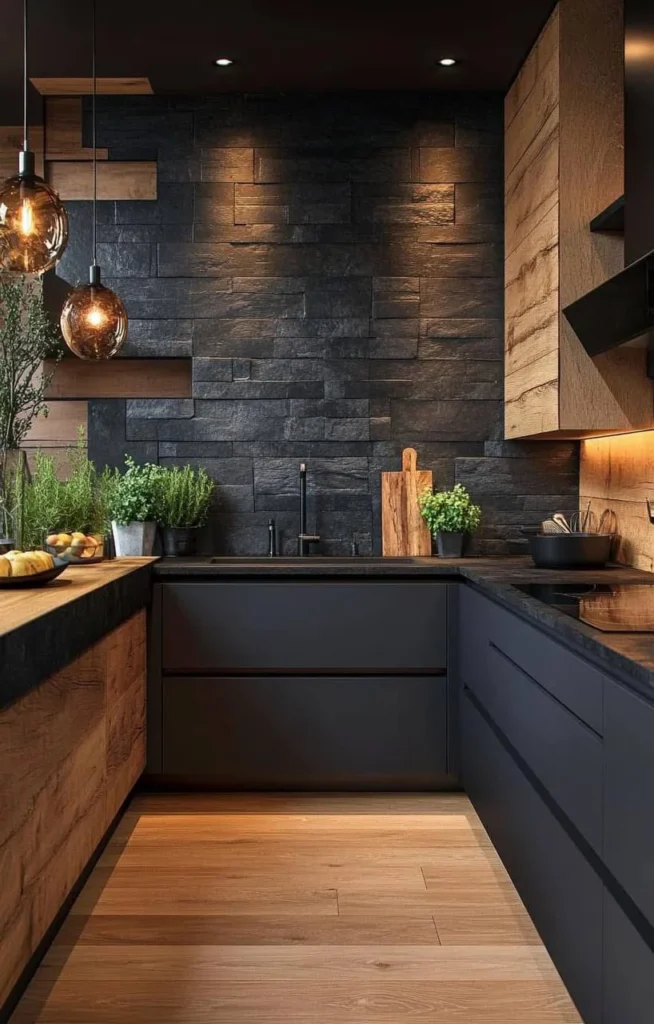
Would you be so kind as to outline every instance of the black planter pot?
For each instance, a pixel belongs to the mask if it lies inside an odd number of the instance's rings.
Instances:
[[[444,558],[461,558],[463,553],[464,532],[439,532],[436,537],[438,556]]]
[[[196,552],[198,527],[180,528],[176,528],[164,527],[162,531],[164,554],[167,556],[180,557],[194,555]]]

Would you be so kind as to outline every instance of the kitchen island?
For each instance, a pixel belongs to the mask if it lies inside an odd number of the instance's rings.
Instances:
[[[0,590],[0,876],[0,1008],[46,940],[50,930],[142,772],[145,758],[146,607],[150,597],[152,558],[118,560],[87,567],[71,567],[46,588]]]

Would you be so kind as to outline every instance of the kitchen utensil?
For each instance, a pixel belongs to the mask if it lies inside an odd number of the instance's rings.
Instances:
[[[569,516],[568,520],[570,527],[571,533],[586,533],[609,532],[611,531],[598,531],[598,522],[597,518],[590,508],[584,509],[586,510],[574,512]]]
[[[420,512],[418,504],[418,495],[426,489],[431,489],[433,485],[433,475],[430,470],[417,470],[417,451],[411,447],[403,450],[402,463],[402,472],[382,472],[381,478],[382,550],[384,556],[430,556],[432,552],[432,541],[429,529]]]
[[[59,576],[70,565],[67,561],[56,558],[54,568],[35,574],[27,576],[0,577],[0,588],[33,588],[44,586]]]
[[[547,534],[543,533],[529,536],[530,553],[537,567],[554,569],[597,568],[604,567],[610,558],[612,534],[569,533]]]
[[[604,510],[600,519],[597,532],[606,534],[615,535],[617,532],[617,517],[614,511],[608,508]]]
[[[544,520],[541,525],[542,534],[561,534],[566,532],[559,523],[555,522],[553,518]]]
[[[571,532],[571,528],[565,515],[560,512],[556,512],[552,517],[552,521],[561,527],[562,531],[567,533]]]

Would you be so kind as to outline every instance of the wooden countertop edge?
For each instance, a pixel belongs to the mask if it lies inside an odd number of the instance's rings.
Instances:
[[[126,576],[158,561],[157,556],[113,559],[87,567],[70,567],[52,583],[42,588],[0,589],[0,637],[10,641],[11,634],[38,619],[63,608]]]

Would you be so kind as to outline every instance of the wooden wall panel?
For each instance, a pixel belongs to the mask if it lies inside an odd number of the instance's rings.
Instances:
[[[155,161],[101,161],[97,167],[97,195],[99,200],[157,200],[157,165]],[[46,161],[46,176],[49,183],[59,194],[63,200],[87,200],[93,198],[93,183],[92,164],[86,160]]]
[[[82,146],[82,99],[74,97],[48,97],[45,101],[45,152],[47,160],[91,160],[94,149]],[[98,160],[106,160],[108,156],[108,149],[98,148],[96,152]]]
[[[600,6],[593,0],[562,0],[560,7],[561,42],[560,53],[560,295],[562,308],[621,270],[624,264],[623,238],[617,234],[589,232],[589,224],[593,217],[624,192],[623,62],[623,0],[608,0]],[[653,386],[646,376],[644,349],[627,346],[593,359],[587,353],[563,315],[560,324],[560,429],[598,429],[625,430],[652,425],[654,410]]]
[[[92,79],[88,77],[30,77],[31,84],[44,96],[77,96],[92,95]],[[97,94],[102,95],[143,95],[152,94],[153,90],[148,78],[135,76],[129,77],[97,77]]]
[[[18,154],[23,144],[23,126],[0,126],[0,181],[15,175],[18,170]],[[43,126],[36,125],[28,127],[28,140],[31,148],[35,154],[35,160],[36,170],[39,175],[43,175],[44,131]]]
[[[0,921],[0,1007],[4,1001],[144,767],[145,759],[143,732],[145,701],[145,611],[141,611],[57,674],[0,713]]]
[[[585,508],[590,500],[592,509],[600,516],[606,507],[615,513],[620,541],[615,550],[616,560],[650,572],[654,571],[654,526],[649,522],[645,498],[654,499],[654,431],[643,431],[585,440],[581,446],[580,475],[580,507]]]
[[[559,306],[558,253],[558,185],[559,137],[558,74],[559,20],[557,6],[508,94],[505,103],[505,435],[510,438],[553,431],[559,428],[558,310]]]
[[[94,362],[70,358],[65,358],[55,366],[45,360],[44,367],[49,372],[53,372],[53,379],[46,396],[49,401],[65,399],[116,398],[191,398],[191,359],[117,359]]]

